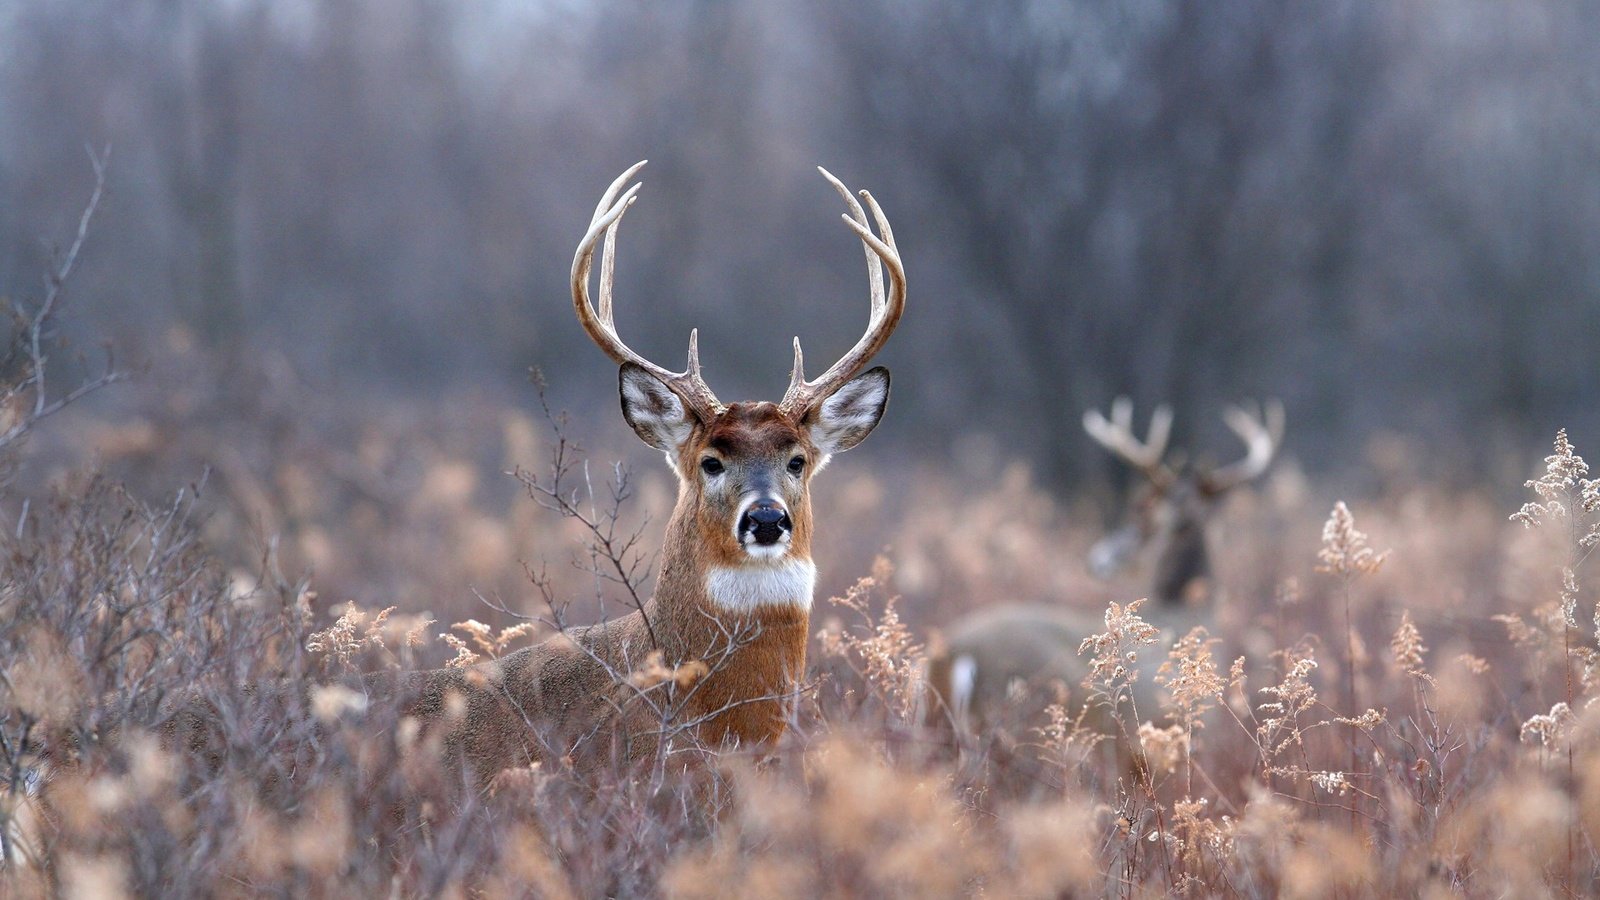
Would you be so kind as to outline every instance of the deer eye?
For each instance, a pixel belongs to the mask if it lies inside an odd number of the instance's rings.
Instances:
[[[790,473],[794,475],[799,475],[803,471],[805,464],[805,458],[797,455],[789,461],[787,468]]]
[[[724,471],[724,466],[721,461],[714,457],[707,457],[702,460],[701,467],[704,472],[709,475],[718,475]]]

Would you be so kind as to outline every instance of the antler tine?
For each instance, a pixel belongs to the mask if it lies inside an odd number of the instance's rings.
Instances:
[[[1112,403],[1112,416],[1111,421],[1113,426],[1132,438],[1132,416],[1133,408],[1131,399],[1126,396],[1117,396]]]
[[[1153,412],[1148,437],[1145,443],[1151,456],[1158,462],[1165,456],[1170,437],[1173,418],[1172,408],[1165,404],[1159,404]]]
[[[863,244],[863,250],[867,261],[871,300],[871,313],[875,317],[883,306],[885,301],[883,285],[882,266],[878,256],[869,245]],[[864,210],[856,198],[844,184],[825,168],[818,166],[818,171],[836,190],[845,201],[854,220],[862,226],[869,225]],[[875,209],[880,225],[883,221],[881,213]]]
[[[1132,425],[1132,401],[1126,397],[1117,397],[1112,404],[1110,421],[1096,409],[1085,411],[1082,424],[1090,437],[1134,468],[1155,480],[1165,479],[1167,472],[1162,461],[1170,435],[1173,416],[1170,407],[1162,403],[1154,410],[1147,439],[1141,443],[1134,435]]]
[[[599,288],[598,315],[601,321],[613,334],[615,333],[613,297],[615,249],[621,214],[606,228],[601,261]],[[630,197],[622,209],[622,214],[635,200]]]
[[[1224,421],[1246,445],[1245,457],[1229,465],[1216,469],[1205,477],[1205,487],[1212,492],[1222,492],[1259,477],[1265,473],[1281,444],[1285,421],[1284,410],[1280,401],[1270,400],[1256,413],[1240,406],[1231,406],[1224,410]]]
[[[683,372],[672,372],[650,361],[630,348],[622,341],[615,328],[612,295],[616,238],[621,219],[635,199],[643,184],[634,184],[618,197],[618,192],[646,162],[641,160],[617,178],[604,193],[589,226],[575,253],[571,276],[574,305],[580,323],[591,338],[614,362],[637,364],[673,390],[701,420],[710,421],[724,408],[704,381],[699,368],[696,331],[691,331],[687,369]],[[598,308],[591,302],[588,286],[597,241],[603,233],[604,237],[604,255],[601,266]]]
[[[845,199],[850,212],[840,217],[862,241],[868,260],[870,311],[867,329],[852,349],[815,380],[805,380],[799,338],[795,339],[795,355],[790,384],[780,405],[781,409],[795,417],[803,416],[815,403],[827,397],[862,370],[893,333],[904,311],[906,285],[904,269],[886,215],[868,191],[860,191],[883,237],[873,234],[864,208],[839,180],[819,165],[819,171]],[[886,296],[882,279],[884,266],[888,268],[889,288]]]
[[[617,194],[633,177],[639,170],[647,164],[648,160],[641,160],[628,168],[612,182],[602,196],[591,219],[591,230],[610,207]]]

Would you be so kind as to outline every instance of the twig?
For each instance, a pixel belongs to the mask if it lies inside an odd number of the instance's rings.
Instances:
[[[553,413],[549,406],[542,375],[535,370],[533,377],[541,409],[557,439],[551,452],[549,480],[544,482],[536,475],[519,468],[510,473],[522,483],[532,499],[563,517],[577,521],[588,532],[589,571],[596,577],[621,586],[627,594],[629,603],[641,616],[653,650],[661,648],[640,588],[646,576],[639,571],[652,559],[644,556],[638,548],[648,519],[630,533],[618,535],[622,508],[632,495],[626,467],[614,464],[607,505],[602,509],[596,505],[596,495],[585,457],[574,461],[569,454],[582,450],[566,438],[564,416]],[[564,480],[579,470],[585,487],[568,492]]]
[[[0,434],[0,450],[10,446],[28,434],[37,423],[97,390],[124,379],[124,375],[117,371],[108,348],[103,372],[52,399],[47,386],[48,356],[46,346],[66,283],[75,269],[88,234],[90,224],[104,194],[110,147],[96,153],[91,147],[88,152],[95,179],[91,194],[80,215],[74,237],[64,253],[57,255],[45,279],[45,295],[36,309],[29,311],[19,302],[12,302],[12,312],[22,346],[13,345],[12,356],[23,355],[23,373],[11,384],[4,387],[4,396],[10,398],[29,392],[33,394],[30,408]]]

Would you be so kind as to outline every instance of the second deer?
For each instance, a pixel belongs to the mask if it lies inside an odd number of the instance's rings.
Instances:
[[[1130,495],[1125,524],[1093,545],[1088,556],[1091,572],[1104,579],[1131,564],[1140,563],[1147,573],[1149,602],[1140,615],[1161,629],[1165,643],[1212,619],[1207,524],[1228,491],[1265,474],[1281,443],[1284,421],[1282,406],[1272,402],[1256,414],[1236,406],[1225,410],[1224,421],[1246,446],[1244,458],[1214,469],[1198,469],[1171,462],[1166,453],[1173,418],[1168,406],[1156,408],[1145,440],[1134,436],[1131,401],[1118,397],[1108,419],[1097,410],[1087,411],[1082,422],[1089,436],[1142,476]],[[1060,606],[1014,605],[978,610],[953,623],[945,632],[942,649],[931,656],[928,671],[931,718],[947,718],[962,732],[985,735],[1006,724],[1034,728],[1044,705],[1064,699],[1069,710],[1081,710],[1090,699],[1083,682],[1089,673],[1087,660],[1077,652],[1084,639],[1105,629],[1102,617],[1097,611]],[[1143,672],[1130,705],[1144,719],[1156,718],[1157,704],[1149,672]],[[1083,719],[1102,733],[1124,737],[1103,720],[1112,714],[1108,708]],[[1012,734],[1013,739],[1025,743],[1032,735]],[[1165,653],[1148,653],[1156,664]]]

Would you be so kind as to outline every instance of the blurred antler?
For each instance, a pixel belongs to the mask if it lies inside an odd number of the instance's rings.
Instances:
[[[618,192],[647,162],[640,161],[621,174],[603,194],[588,229],[575,254],[571,273],[573,297],[578,319],[593,341],[616,363],[635,363],[661,381],[684,401],[701,421],[710,421],[724,409],[701,376],[697,346],[697,330],[692,330],[689,339],[688,362],[685,372],[672,372],[646,359],[626,345],[617,334],[613,319],[612,290],[616,233],[622,217],[635,200],[642,184],[635,184],[618,198]],[[605,238],[600,278],[598,311],[591,303],[587,288],[596,244],[603,231]]]
[[[1225,423],[1245,442],[1247,450],[1244,458],[1227,466],[1221,467],[1203,476],[1201,482],[1203,488],[1210,493],[1220,493],[1261,476],[1268,468],[1281,444],[1285,422],[1284,408],[1278,400],[1269,400],[1258,410],[1253,411],[1244,407],[1230,406],[1224,412]]]
[[[906,285],[903,267],[888,220],[871,194],[864,190],[859,193],[870,209],[882,238],[873,234],[862,206],[842,183],[825,169],[818,167],[818,171],[831,183],[847,203],[851,214],[841,216],[845,222],[863,241],[868,264],[871,307],[868,328],[854,347],[817,379],[808,381],[803,375],[803,359],[799,337],[794,342],[795,352],[790,384],[780,404],[781,409],[795,418],[803,417],[814,404],[825,399],[861,371],[886,342],[903,315],[906,293]],[[886,299],[883,281],[883,265],[889,269],[890,289]]]
[[[1083,425],[1087,433],[1102,446],[1154,481],[1164,483],[1172,478],[1172,471],[1161,463],[1170,435],[1172,420],[1172,410],[1164,404],[1157,406],[1153,413],[1147,439],[1141,443],[1134,435],[1132,428],[1133,404],[1128,397],[1119,397],[1113,400],[1109,422],[1096,408],[1084,413]]]

